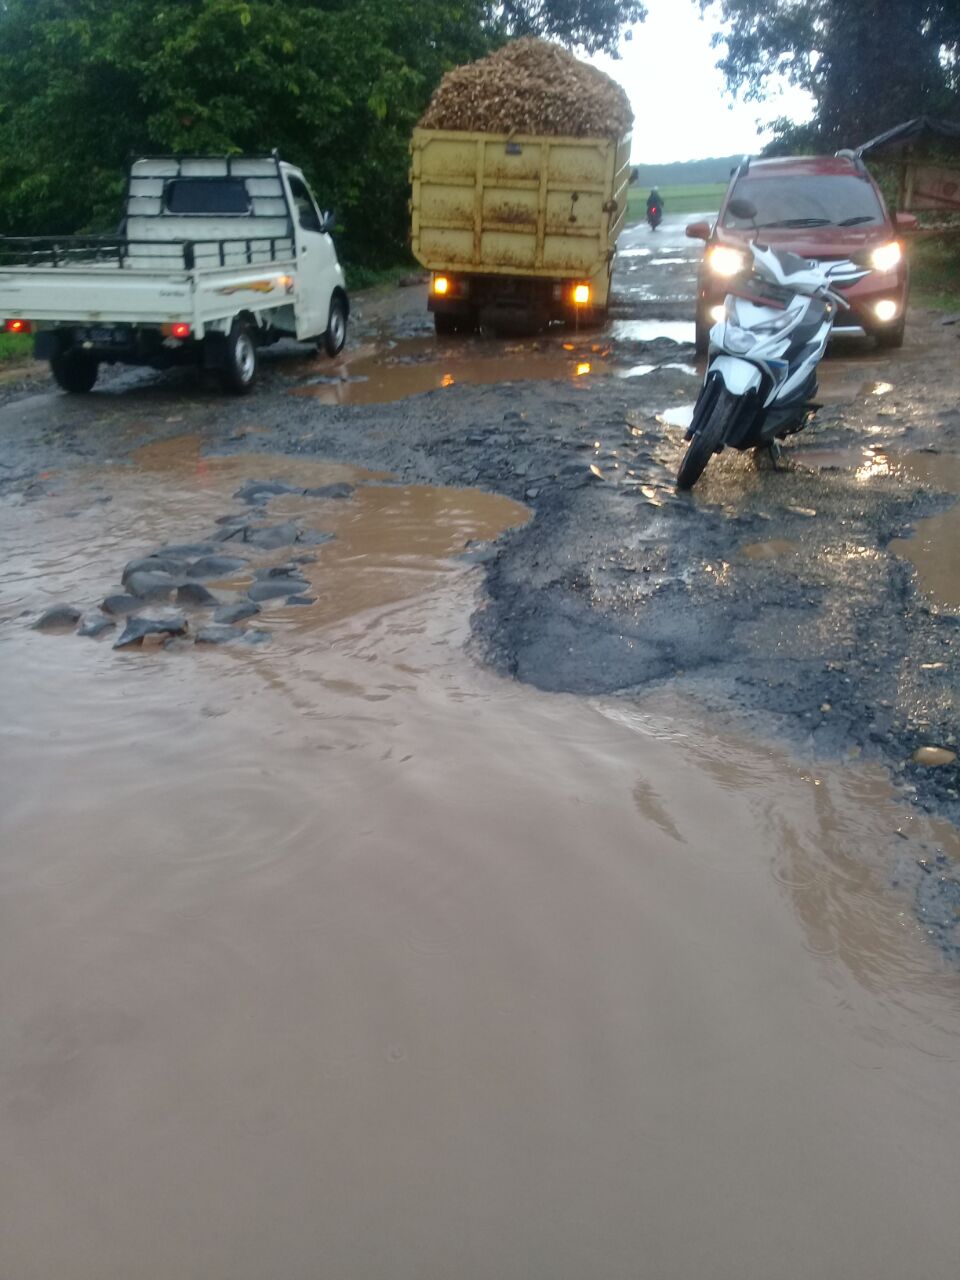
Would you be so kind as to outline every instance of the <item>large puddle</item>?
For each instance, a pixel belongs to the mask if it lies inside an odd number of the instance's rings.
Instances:
[[[798,464],[817,469],[833,469],[851,472],[858,480],[867,481],[875,477],[896,476],[906,486],[960,496],[960,457],[935,451],[895,452],[876,446],[866,445],[860,450],[797,449],[795,459]],[[935,516],[917,520],[913,536],[891,540],[890,549],[916,567],[920,589],[938,603],[951,609],[960,610],[960,501]],[[881,383],[871,394],[882,395],[890,385]]]
[[[2,749],[0,1135],[0,1276],[71,1280],[236,1280],[325,1275],[380,1280],[627,1277],[807,1280],[812,1276],[954,1279],[960,1243],[956,1198],[960,978],[945,966],[905,896],[890,886],[892,845],[907,864],[958,850],[955,834],[896,807],[879,775],[858,767],[811,771],[781,752],[719,735],[671,695],[645,705],[544,695],[485,673],[464,655],[478,572],[452,558],[468,538],[488,538],[527,516],[515,503],[468,491],[402,489],[349,469],[261,456],[210,459],[180,440],[25,507],[0,506],[0,685]],[[272,642],[257,648],[113,651],[108,643],[29,631],[20,610],[105,592],[128,557],[165,542],[203,537],[250,475],[309,485],[347,480],[360,487],[344,502],[278,495],[268,509],[337,534],[307,567],[316,606],[271,614]]]
[[[617,366],[613,360],[610,345],[601,335],[587,336],[572,334],[507,344],[481,340],[436,341],[432,339],[402,339],[383,351],[367,349],[345,356],[333,371],[317,375],[290,390],[290,394],[315,398],[326,404],[354,404],[385,403],[430,391],[452,388],[461,384],[481,385],[530,380],[576,381],[591,373],[613,372]]]
[[[960,501],[938,515],[917,521],[914,535],[907,539],[893,540],[890,548],[914,564],[921,589],[940,603],[951,609],[960,610]],[[902,473],[907,481],[960,496],[960,456],[920,452],[907,455],[902,459]]]

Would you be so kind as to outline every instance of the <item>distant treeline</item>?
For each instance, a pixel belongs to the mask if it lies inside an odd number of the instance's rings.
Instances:
[[[729,156],[658,164],[636,164],[637,182],[640,187],[686,186],[691,185],[727,183],[731,170],[742,160],[742,155]]]

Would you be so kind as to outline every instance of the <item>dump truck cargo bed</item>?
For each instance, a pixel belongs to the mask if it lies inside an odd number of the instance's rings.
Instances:
[[[595,302],[605,307],[615,243],[625,217],[629,178],[630,134],[617,139],[488,134],[416,128],[412,140],[412,248],[417,259],[432,272],[539,278],[552,281],[593,281]]]

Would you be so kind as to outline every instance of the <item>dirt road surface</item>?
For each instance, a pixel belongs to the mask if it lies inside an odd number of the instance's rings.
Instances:
[[[621,242],[612,315],[604,329],[520,341],[435,339],[422,284],[357,297],[348,350],[334,363],[293,344],[267,352],[257,393],[231,401],[192,373],[112,372],[91,397],[64,397],[33,367],[0,380],[0,973],[0,1275],[45,1280],[306,1277],[600,1280],[956,1276],[960,1026],[960,787],[956,760],[960,626],[958,328],[917,310],[900,353],[838,340],[824,365],[817,426],[789,442],[782,471],[724,453],[690,496],[672,484],[698,384],[691,306],[699,247],[682,236],[686,217],[629,229]]]

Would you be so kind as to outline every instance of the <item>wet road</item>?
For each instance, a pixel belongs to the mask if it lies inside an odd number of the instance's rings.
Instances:
[[[698,382],[686,336],[695,247],[669,226],[626,234],[611,325],[516,343],[436,343],[415,288],[360,301],[355,349],[335,365],[277,352],[254,399],[230,404],[188,377],[121,377],[84,402],[41,391],[0,408],[6,450],[0,475],[0,973],[0,1276],[75,1279],[304,1277],[636,1277],[954,1277],[960,1246],[955,1194],[960,1128],[955,1100],[960,1040],[959,841],[949,822],[957,769],[912,763],[912,751],[948,742],[956,727],[952,491],[960,445],[948,332],[920,317],[901,357],[850,346],[832,354],[822,427],[799,441],[783,474],[724,457],[691,501],[672,492],[683,421]],[[114,650],[125,616],[95,639],[29,625],[60,601],[98,618],[130,562],[163,549],[172,578],[196,578],[216,603],[160,598],[134,612],[183,622],[184,631]],[[279,583],[222,643],[194,643],[213,615]]]

